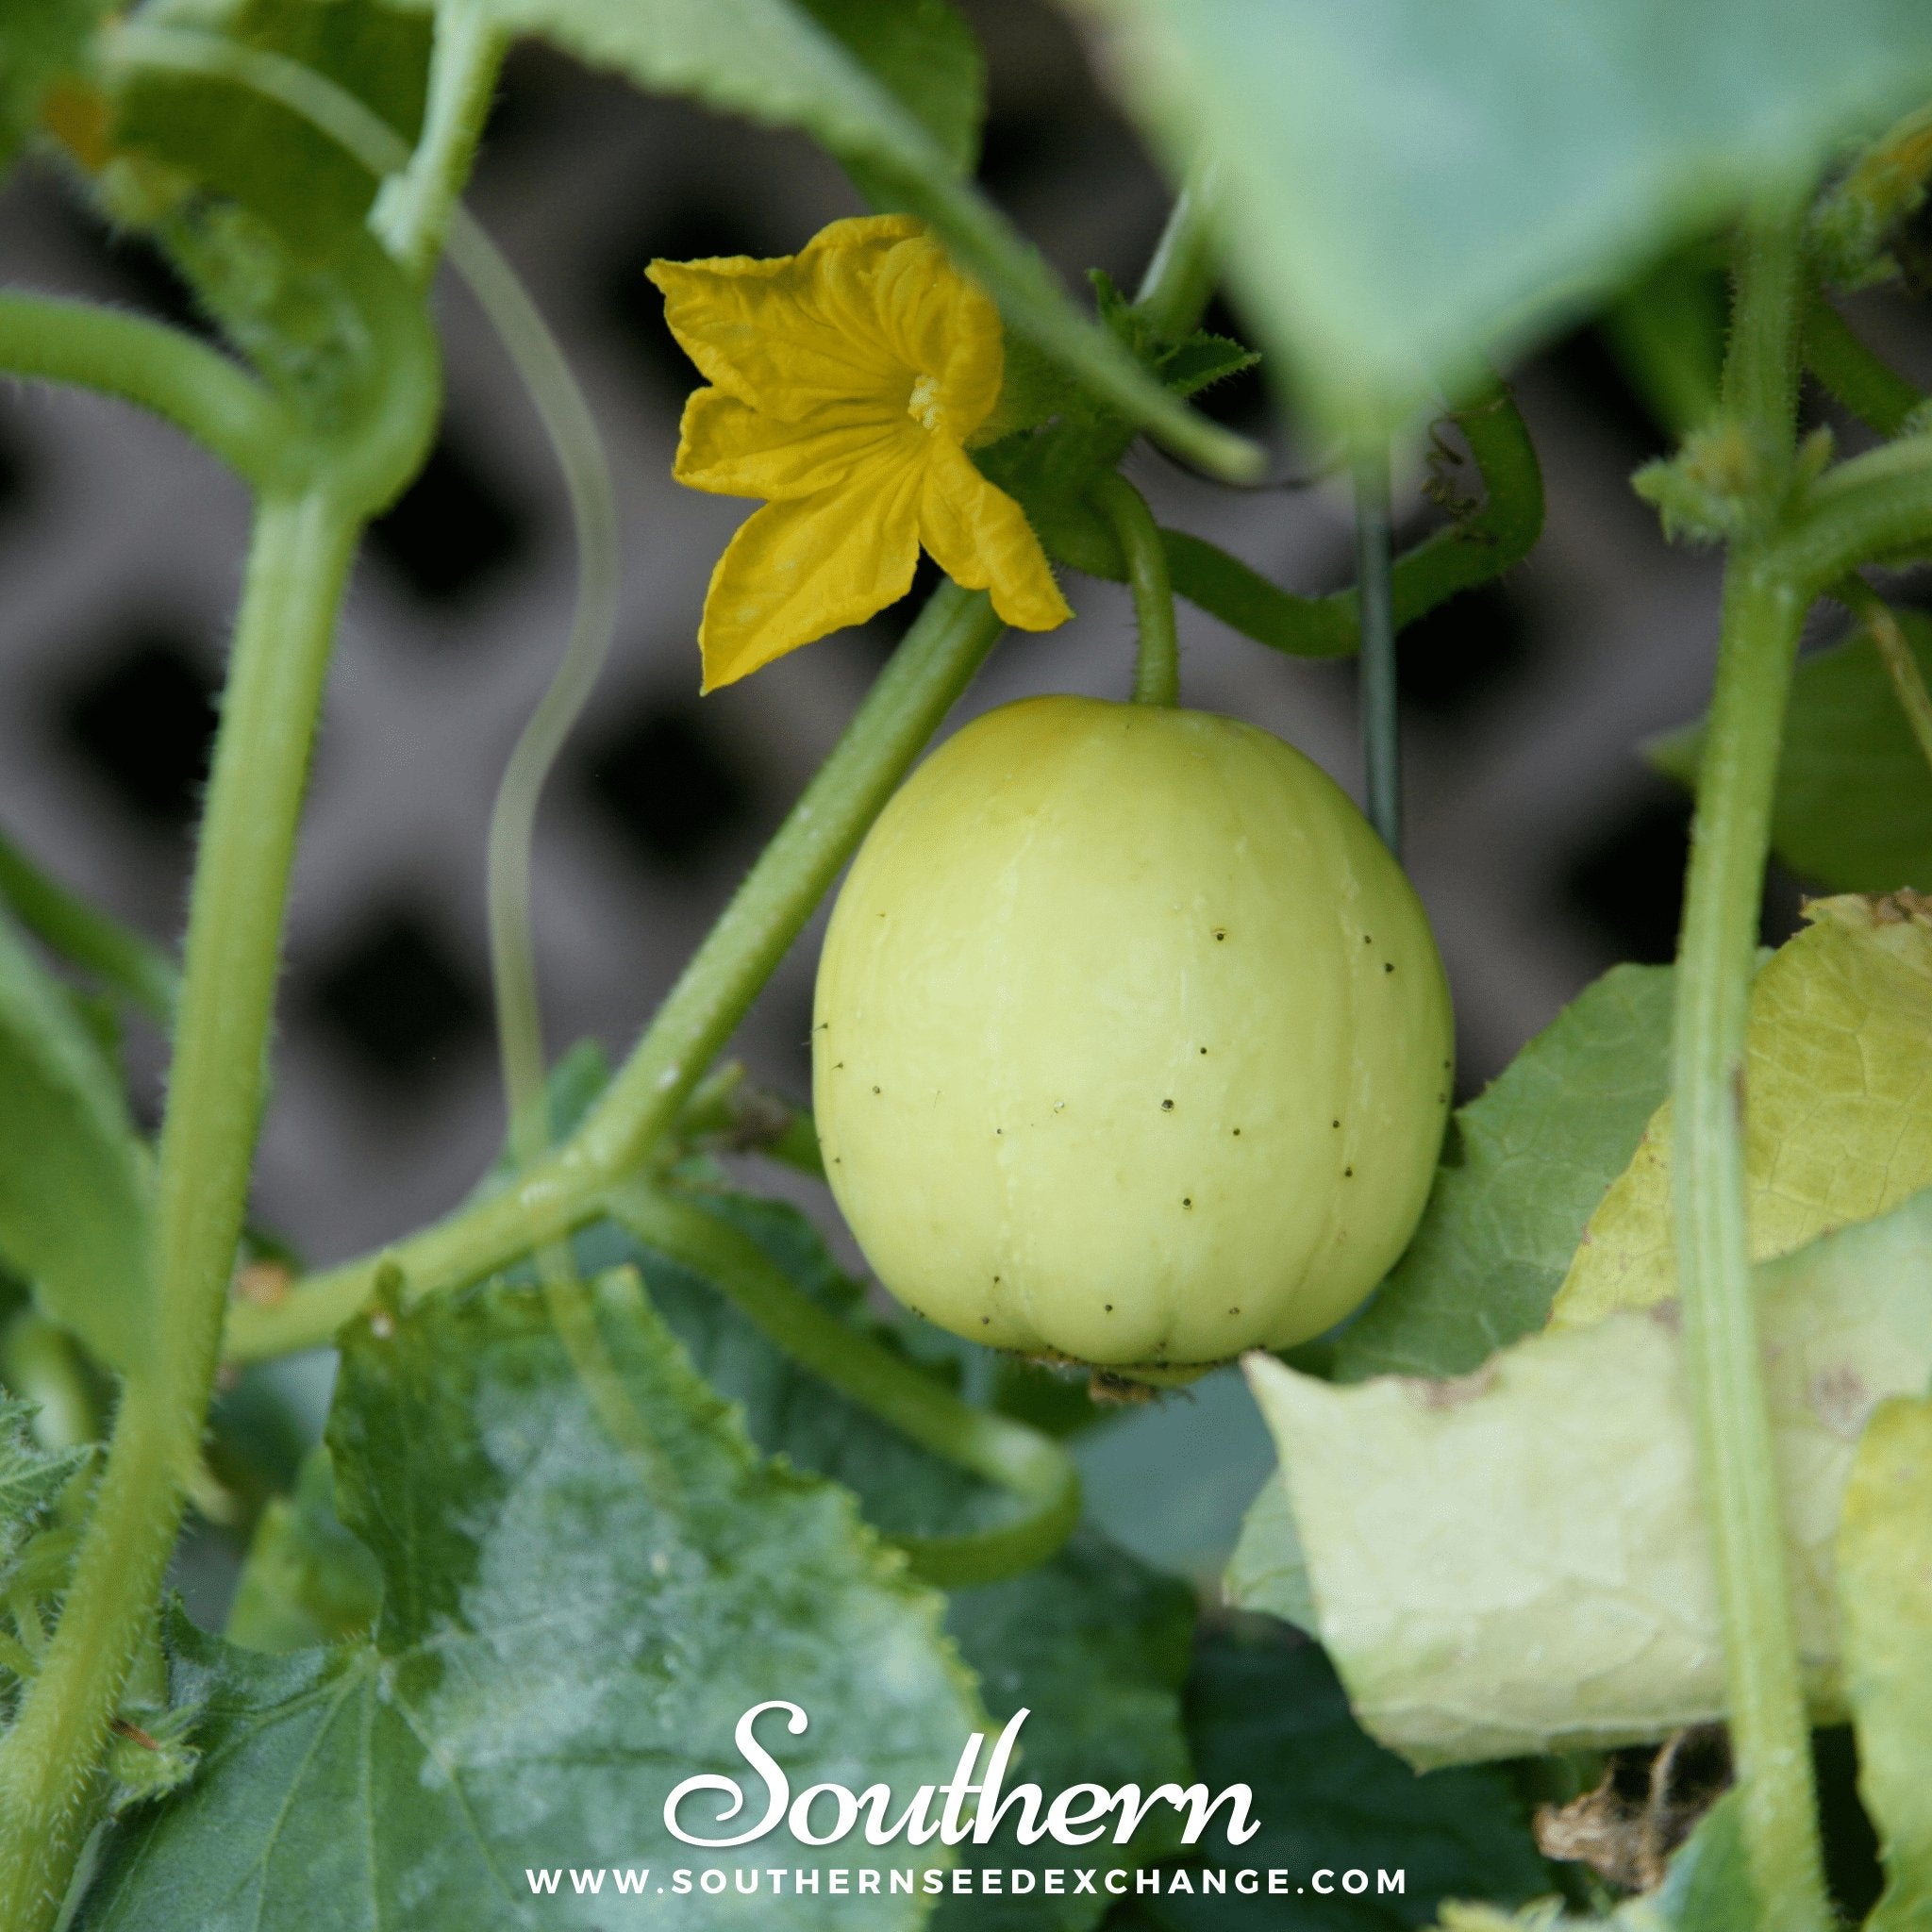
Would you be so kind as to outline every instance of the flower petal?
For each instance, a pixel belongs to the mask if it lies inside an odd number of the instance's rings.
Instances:
[[[871,398],[884,415],[902,415],[911,375],[881,331],[871,281],[892,246],[922,230],[911,217],[892,215],[854,218],[830,224],[793,258],[730,257],[688,263],[653,261],[646,273],[665,295],[667,325],[710,384],[772,416],[792,422],[829,402]]]
[[[935,439],[924,473],[918,517],[920,540],[947,575],[966,589],[989,589],[996,613],[1008,624],[1025,630],[1048,630],[1072,617],[1040,543],[1018,503],[986,479],[958,446]]]
[[[699,633],[706,692],[730,684],[791,650],[846,625],[863,621],[906,593],[912,580],[918,556],[917,504],[921,464],[903,461],[872,466],[852,486],[767,505],[754,513],[736,534],[713,572]]]
[[[897,358],[914,371],[935,377],[941,414],[929,427],[958,442],[966,442],[992,412],[999,396],[1003,376],[1003,326],[995,305],[975,283],[958,271],[937,242],[924,232],[893,244],[874,274],[874,298],[882,329]]]
[[[824,405],[797,423],[771,417],[713,387],[693,391],[685,407],[674,474],[678,482],[714,493],[778,499],[804,497],[842,484],[865,464],[891,460],[896,447],[907,454],[923,433],[905,412],[883,422],[876,408],[854,403]]]

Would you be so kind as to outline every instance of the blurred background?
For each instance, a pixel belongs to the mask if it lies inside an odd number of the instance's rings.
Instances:
[[[552,1050],[591,1034],[622,1052],[848,716],[908,613],[824,642],[700,705],[694,628],[709,568],[746,507],[681,491],[669,478],[679,407],[695,375],[669,338],[642,268],[654,257],[786,253],[858,203],[834,165],[805,142],[652,100],[528,47],[510,64],[472,199],[560,335],[603,424],[625,532],[623,616],[612,667],[551,786],[536,854],[541,958]],[[348,603],[295,890],[273,1101],[263,1138],[257,1213],[317,1264],[392,1238],[453,1203],[491,1158],[502,1135],[485,966],[482,845],[491,799],[508,752],[562,648],[574,580],[571,532],[555,467],[503,356],[458,289],[445,287],[449,420],[423,477],[375,529]],[[1518,392],[1546,465],[1549,525],[1534,558],[1499,587],[1455,601],[1406,635],[1402,658],[1410,866],[1437,925],[1457,997],[1465,1097],[1606,965],[1670,956],[1688,809],[1635,747],[1701,708],[1711,668],[1717,582],[1713,559],[1666,548],[1626,475],[1666,444],[1595,330],[1585,326],[1517,372]],[[159,939],[175,940],[246,519],[242,490],[168,429],[107,401],[13,388],[0,403],[0,824],[45,865]],[[991,61],[984,185],[1070,279],[1099,266],[1131,287],[1159,229],[1167,197],[1155,170],[1098,89],[1064,17],[1034,0],[966,0]],[[1285,660],[1183,606],[1184,699],[1266,724],[1358,788],[1352,669]],[[1332,487],[1227,491],[1142,451],[1132,467],[1163,520],[1206,533],[1286,584],[1325,590],[1351,574],[1348,507]],[[0,276],[189,318],[180,291],[150,250],[108,237],[44,168],[25,170],[0,196]],[[1132,618],[1124,591],[1073,579],[1077,621],[1056,635],[1009,639],[960,715],[1035,691],[1126,694]],[[816,927],[791,957],[744,1026],[739,1049],[759,1079],[803,1096]],[[1260,381],[1243,377],[1210,400],[1215,413],[1275,442],[1284,475],[1307,458],[1270,420]],[[1878,347],[1932,380],[1932,359],[1906,308],[1876,301],[1859,318]],[[130,1043],[148,1111],[158,1107],[158,1041]],[[1799,886],[1774,880],[1767,931],[1790,929]]]

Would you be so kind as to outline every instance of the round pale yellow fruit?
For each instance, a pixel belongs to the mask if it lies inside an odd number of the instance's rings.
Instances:
[[[819,969],[813,1031],[815,1115],[832,1190],[870,1264],[895,1296],[945,1329],[1007,1349],[1150,1373],[1217,1361],[1255,1345],[1283,1347],[1324,1332],[1364,1300],[1408,1242],[1429,1189],[1450,1094],[1453,1021],[1442,969],[1424,911],[1402,872],[1351,802],[1313,762],[1259,728],[1207,712],[1062,696],[1019,702],[976,720],[929,758],[888,806],[859,852],[834,911]]]

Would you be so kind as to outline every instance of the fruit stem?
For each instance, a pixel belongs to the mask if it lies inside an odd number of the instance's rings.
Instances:
[[[1785,1561],[1784,1524],[1749,1259],[1743,1117],[1746,1024],[1783,720],[1807,596],[1756,546],[1739,546],[1728,558],[1714,696],[1699,787],[1675,979],[1673,1089],[1676,1137],[1673,1193],[1686,1366],[1724,1628],[1729,1712],[1748,1866],[1764,1924],[1774,1932],[1820,1932],[1827,1924],[1809,1740]],[[1777,491],[1794,442],[1801,229],[1796,213],[1782,208],[1749,224],[1741,249],[1724,406],[1771,459],[1767,488]]]
[[[1359,685],[1367,817],[1393,856],[1401,856],[1402,812],[1398,700],[1396,675],[1390,465],[1386,446],[1358,453],[1354,468],[1357,583],[1359,601]]]
[[[691,1201],[643,1187],[628,1185],[607,1197],[609,1215],[647,1248],[698,1274],[724,1291],[749,1321],[786,1355],[878,1419],[949,1463],[1003,1488],[1025,1504],[1024,1515],[991,1530],[945,1537],[895,1536],[917,1575],[948,1590],[996,1581],[1033,1567],[1057,1553],[1079,1520],[1080,1486],[1076,1466],[1054,1439],[1010,1418],[969,1405],[906,1358],[892,1353],[800,1291],[751,1238]]]
[[[1178,700],[1178,647],[1174,601],[1164,541],[1144,499],[1134,486],[1117,472],[1109,472],[1094,485],[1095,499],[1108,517],[1124,557],[1136,611],[1139,641],[1133,702],[1172,708]]]

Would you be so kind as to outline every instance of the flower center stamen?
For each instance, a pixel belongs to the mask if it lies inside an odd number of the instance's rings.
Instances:
[[[937,429],[942,412],[939,380],[932,375],[922,374],[916,379],[911,389],[908,404],[908,412],[928,431]]]

